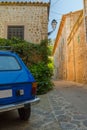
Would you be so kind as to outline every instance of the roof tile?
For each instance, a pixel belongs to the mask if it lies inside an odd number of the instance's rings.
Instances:
[[[50,1],[48,0],[0,0],[0,2],[39,2],[48,3]]]

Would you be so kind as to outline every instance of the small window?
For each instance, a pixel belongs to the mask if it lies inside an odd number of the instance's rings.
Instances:
[[[21,68],[21,67],[18,62],[16,58],[12,56],[6,56],[8,55],[4,56],[0,56],[0,71],[5,71],[10,70],[8,71],[12,70],[10,71],[14,70],[12,71],[16,70],[20,70]]]
[[[16,37],[21,39],[24,40],[24,26],[8,26],[7,38],[10,39],[13,37]]]

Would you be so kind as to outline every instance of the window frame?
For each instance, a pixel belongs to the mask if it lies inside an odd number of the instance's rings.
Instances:
[[[24,25],[8,25],[7,30],[7,39],[10,39],[14,37],[24,40]]]
[[[1,56],[9,57],[13,57],[15,60],[15,62],[16,60],[19,67],[19,69],[6,69],[0,70],[1,71],[19,71],[23,68],[22,67],[16,57],[11,55],[0,55]]]

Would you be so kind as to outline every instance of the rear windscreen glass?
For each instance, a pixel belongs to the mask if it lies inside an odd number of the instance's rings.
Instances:
[[[1,56],[0,57],[0,70],[4,71],[7,70],[17,70],[21,69],[21,68],[17,60],[14,56],[6,56],[8,55],[4,56],[5,55]]]

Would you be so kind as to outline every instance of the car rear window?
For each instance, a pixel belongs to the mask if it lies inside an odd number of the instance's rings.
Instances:
[[[7,56],[2,55],[1,57],[0,55],[0,71],[13,70],[17,70],[21,69],[21,67],[17,60],[14,56],[9,56],[5,55]]]

